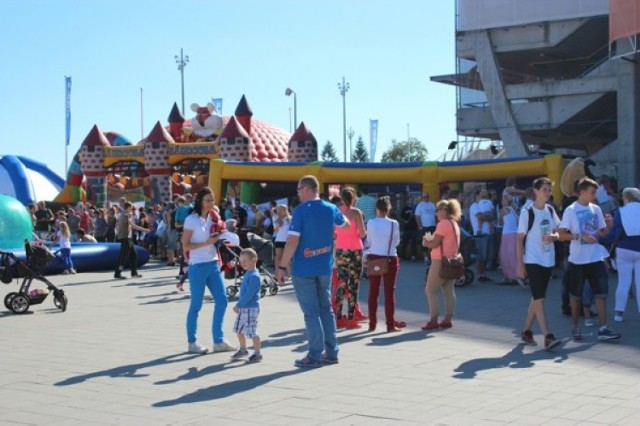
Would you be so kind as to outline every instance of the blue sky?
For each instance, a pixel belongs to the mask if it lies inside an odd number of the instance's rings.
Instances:
[[[355,131],[354,144],[360,134],[368,145],[369,119],[379,119],[377,161],[393,140],[406,140],[407,130],[427,146],[432,161],[445,152],[448,142],[455,139],[455,89],[429,81],[430,76],[455,72],[454,35],[455,28],[454,1],[397,0],[393,2],[377,0],[325,0],[163,1],[0,0],[4,24],[0,28],[0,56],[3,60],[0,82],[1,155],[22,155],[46,163],[57,172],[64,175],[65,105],[64,76],[72,76],[70,161],[94,123],[104,131],[117,131],[135,143],[141,139],[140,87],[144,94],[144,134],[158,121],[165,123],[174,101],[181,105],[180,73],[174,59],[182,47],[191,60],[185,68],[185,104],[205,103],[212,97],[224,98],[223,115],[231,114],[244,93],[256,117],[288,131],[293,98],[283,95],[288,86],[297,92],[297,121],[303,120],[322,146],[330,139],[341,158],[343,150],[342,101],[337,85],[344,75],[351,87],[346,96],[347,126]]]

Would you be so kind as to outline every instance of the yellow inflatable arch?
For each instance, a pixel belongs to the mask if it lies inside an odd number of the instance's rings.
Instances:
[[[554,198],[559,201],[562,197],[560,182],[564,166],[561,155],[551,154],[543,157],[512,159],[484,160],[466,162],[382,163],[276,163],[228,162],[218,159],[210,161],[209,184],[216,194],[222,194],[223,182],[229,180],[262,182],[266,181],[295,182],[305,175],[315,175],[323,189],[328,184],[341,183],[366,184],[421,183],[423,192],[427,192],[439,198],[440,184],[458,182],[478,182],[505,179],[510,176],[519,177],[532,177],[547,176],[556,183],[553,189]]]

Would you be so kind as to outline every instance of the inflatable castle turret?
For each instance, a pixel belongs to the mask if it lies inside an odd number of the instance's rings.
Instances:
[[[174,143],[173,138],[158,121],[147,137],[144,143],[144,158],[146,171],[149,175],[150,193],[150,200],[153,205],[163,201],[170,202],[172,197],[171,184],[171,166],[169,160],[169,143]]]
[[[318,160],[318,153],[317,142],[314,136],[307,128],[303,122],[301,122],[298,128],[289,140],[288,153],[288,160],[292,162],[313,162]]]
[[[95,205],[100,206],[106,205],[107,199],[107,178],[107,169],[104,165],[104,148],[110,146],[109,141],[96,124],[93,127],[81,145],[81,149],[79,154],[82,173],[86,176],[87,182],[86,187],[87,193],[86,197],[87,201]]]
[[[219,143],[219,149],[221,158],[234,161],[250,161],[251,145],[251,139],[248,132],[243,127],[235,116],[232,116],[220,136]]]
[[[251,121],[252,119],[253,113],[248,103],[244,94],[243,95],[235,111],[235,115],[242,126],[246,131],[249,136],[252,132],[252,125]]]
[[[168,118],[170,133],[173,139],[177,142],[181,142],[183,139],[182,131],[185,120],[184,116],[182,114],[178,108],[177,104],[174,101],[174,103]]]

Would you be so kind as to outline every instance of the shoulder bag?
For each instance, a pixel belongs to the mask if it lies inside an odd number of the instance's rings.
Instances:
[[[440,245],[441,257],[441,266],[439,275],[441,279],[449,280],[454,279],[458,279],[464,275],[465,271],[464,261],[463,256],[459,253],[458,236],[453,223],[449,220],[453,228],[457,247],[455,256],[444,256],[443,251],[443,246],[444,238]]]
[[[388,256],[381,257],[372,259],[367,259],[366,266],[367,274],[370,276],[380,276],[386,274],[388,271],[391,260],[392,259]],[[391,222],[391,229],[388,246],[387,254],[390,253],[394,227],[393,222]]]

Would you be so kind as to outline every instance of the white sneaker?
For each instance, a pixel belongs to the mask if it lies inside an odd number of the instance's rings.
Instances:
[[[614,317],[614,321],[619,322],[623,322],[623,316],[621,315],[616,314]]]
[[[69,275],[70,273],[70,271],[69,270],[65,270],[61,273],[64,275]]]
[[[70,269],[70,273],[73,274],[77,274],[77,271],[74,269]]]
[[[189,343],[188,347],[188,351],[189,353],[202,354],[206,354],[209,350],[205,347],[196,342],[193,343]]]
[[[223,352],[230,352],[235,351],[238,349],[237,348],[233,346],[226,341],[224,341],[220,343],[214,343],[213,347],[213,351],[214,353]]]
[[[584,322],[585,327],[593,327],[595,325],[594,321],[590,319],[586,319]]]

